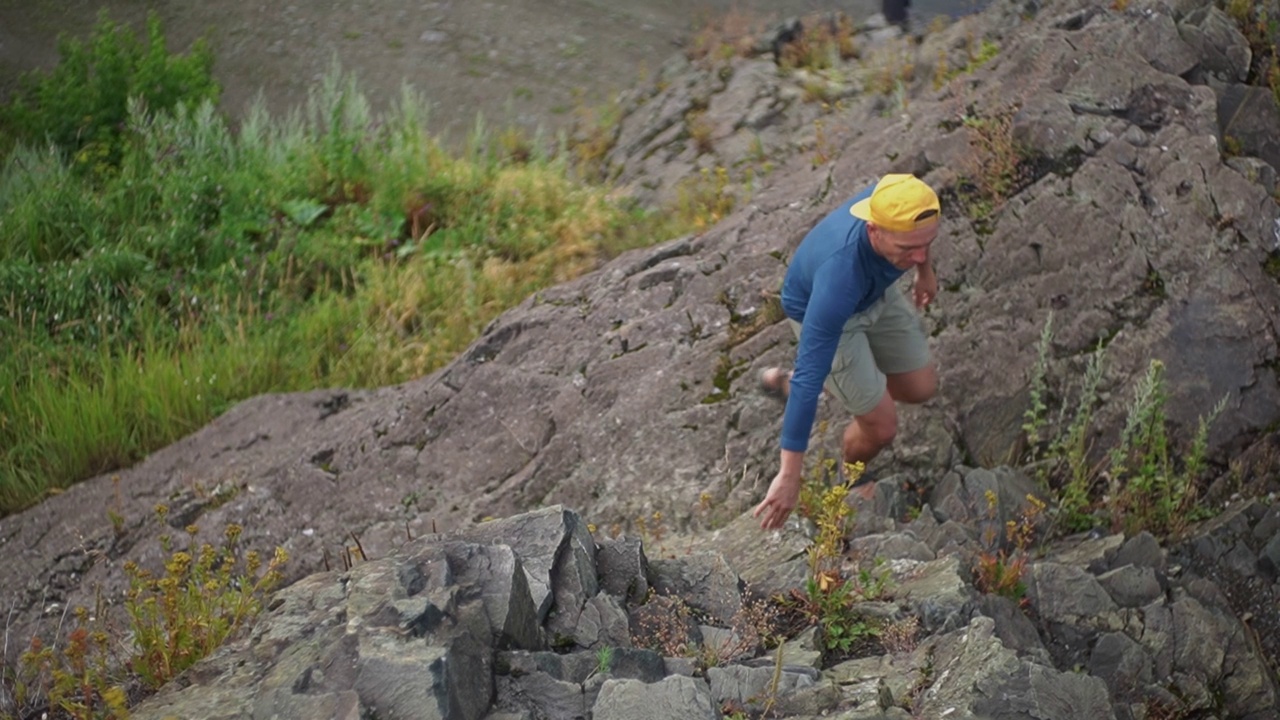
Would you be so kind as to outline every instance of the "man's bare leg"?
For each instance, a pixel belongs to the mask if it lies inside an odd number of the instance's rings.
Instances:
[[[896,405],[890,393],[886,391],[880,401],[872,411],[855,417],[843,433],[842,452],[844,463],[868,463],[884,448],[891,444],[896,434],[897,424]],[[873,495],[875,485],[870,483],[854,489],[863,499],[870,499]]]
[[[886,375],[886,391],[880,401],[871,412],[858,416],[847,426],[843,436],[843,456],[846,463],[861,462],[867,464],[895,439],[897,428],[896,402],[921,403],[934,396],[937,386],[936,366],[931,363],[924,368],[906,373]],[[864,498],[870,499],[874,492],[874,483],[859,487],[855,490]]]
[[[887,391],[895,401],[912,404],[920,404],[932,398],[936,393],[938,383],[935,363],[930,363],[924,367],[907,373],[887,374],[886,379]]]

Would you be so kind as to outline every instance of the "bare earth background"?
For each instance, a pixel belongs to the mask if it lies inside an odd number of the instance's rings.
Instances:
[[[398,96],[401,83],[408,82],[433,101],[433,130],[454,141],[464,136],[479,112],[494,122],[514,121],[527,128],[563,126],[578,100],[593,105],[659,68],[707,19],[733,13],[762,22],[818,11],[841,10],[858,20],[879,11],[879,0],[387,0],[94,0],[0,0],[0,99],[9,94],[24,71],[57,64],[56,37],[62,32],[85,38],[105,8],[113,20],[141,25],[150,9],[158,12],[172,49],[185,49],[199,36],[209,37],[216,54],[215,75],[223,87],[224,110],[237,116],[260,91],[272,112],[283,112],[304,102],[308,89],[337,59],[344,69],[356,73],[362,87],[378,107]]]

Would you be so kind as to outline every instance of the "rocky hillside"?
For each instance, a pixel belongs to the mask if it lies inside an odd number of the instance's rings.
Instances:
[[[940,524],[931,513],[895,530],[858,537],[851,548],[857,557],[888,559],[883,592],[855,606],[857,619],[885,629],[857,652],[824,652],[812,626],[766,652],[758,595],[745,594],[742,580],[719,551],[650,558],[635,539],[594,539],[582,517],[560,506],[483,524],[446,537],[429,536],[406,543],[393,557],[356,565],[350,572],[314,574],[278,594],[268,615],[246,640],[231,645],[137,710],[134,718],[431,718],[507,720],[714,720],[723,716],[901,720],[950,717],[1054,720],[1177,717],[1274,718],[1280,703],[1274,674],[1258,641],[1278,628],[1235,618],[1230,597],[1254,589],[1200,575],[1227,562],[1253,573],[1255,536],[1280,529],[1280,509],[1251,504],[1229,512],[1193,540],[1169,554],[1149,535],[1102,537],[1062,546],[1027,569],[1027,608],[1006,597],[976,593],[965,564],[979,540],[963,514]],[[953,475],[941,502],[956,509],[985,493],[1034,489],[1014,474],[975,470]],[[787,544],[760,544],[751,523],[738,523],[720,536],[752,546],[751,560],[802,573],[804,563]],[[1272,542],[1270,564],[1280,560],[1280,543]]]
[[[237,522],[249,547],[289,549],[292,580],[320,570],[355,538],[369,563],[295,584],[250,638],[192,674],[193,688],[154,701],[224,706],[227,718],[285,713],[290,704],[345,717],[378,715],[484,717],[485,708],[449,704],[492,673],[498,710],[514,717],[579,717],[537,703],[565,701],[603,718],[623,718],[636,680],[664,683],[678,718],[754,697],[759,674],[746,665],[691,677],[647,654],[628,655],[626,674],[586,676],[581,662],[541,654],[562,635],[560,650],[629,645],[621,623],[634,602],[598,563],[609,543],[624,529],[666,535],[663,572],[631,568],[631,583],[694,591],[659,577],[704,577],[702,550],[721,551],[725,579],[781,591],[801,581],[795,562],[809,540],[802,522],[765,537],[741,514],[761,497],[776,465],[780,408],[753,390],[756,369],[790,362],[793,341],[773,302],[789,251],[824,213],[886,171],[913,171],[943,191],[945,221],[936,261],[945,290],[926,316],[943,383],[938,399],[904,411],[895,450],[876,461],[880,496],[862,509],[852,547],[891,566],[889,605],[866,607],[896,622],[916,617],[921,641],[905,656],[874,652],[843,671],[811,656],[784,665],[787,686],[819,705],[778,706],[799,717],[836,709],[852,717],[942,716],[981,717],[1146,717],[1174,701],[1206,718],[1276,716],[1277,538],[1277,285],[1276,106],[1252,80],[1251,46],[1224,11],[1199,0],[1130,2],[1107,7],[1057,0],[1041,4],[1004,3],[915,43],[859,32],[860,51],[822,72],[785,70],[778,43],[764,42],[754,54],[691,64],[677,60],[631,98],[604,162],[641,197],[678,196],[677,181],[717,167],[756,168],[750,197],[708,232],[621,256],[591,275],[532,297],[497,321],[462,357],[438,373],[395,388],[258,397],[117,477],[98,477],[0,523],[0,573],[14,589],[11,626],[19,638],[55,622],[65,604],[119,596],[123,561],[158,564],[157,535],[195,523],[206,538]],[[1025,459],[1022,431],[1040,339],[1052,313],[1054,334],[1045,358],[1047,400],[1070,405],[1098,343],[1107,347],[1090,438],[1100,454],[1120,433],[1136,380],[1162,360],[1174,443],[1180,447],[1222,397],[1227,405],[1209,437],[1213,509],[1244,497],[1186,545],[1109,535],[1055,546],[1029,571],[1024,609],[975,592],[971,564],[985,534],[985,488],[1001,495],[1000,520],[1023,498],[1019,473],[973,470]],[[505,523],[552,522],[562,534],[529,547],[484,520],[555,506],[571,507]],[[424,666],[438,669],[431,690],[396,681]],[[702,608],[704,625],[724,630],[731,619]],[[165,528],[150,511],[159,502],[172,508]],[[820,431],[816,447],[836,446]]]

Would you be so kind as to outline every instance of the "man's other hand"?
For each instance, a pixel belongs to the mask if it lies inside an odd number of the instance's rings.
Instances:
[[[918,271],[913,286],[913,297],[915,305],[919,309],[924,309],[936,297],[938,290],[938,283],[936,275],[932,271],[924,272]]]

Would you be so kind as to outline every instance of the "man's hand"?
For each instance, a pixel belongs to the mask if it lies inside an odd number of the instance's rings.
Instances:
[[[761,517],[761,529],[768,530],[781,528],[788,517],[798,502],[801,486],[801,478],[797,475],[790,475],[784,470],[779,472],[771,484],[765,499],[754,510],[753,517]]]
[[[936,297],[938,290],[938,283],[936,275],[932,269],[921,265],[917,270],[913,290],[914,301],[917,309],[923,309]]]

